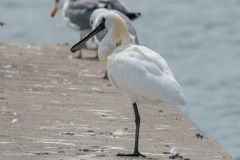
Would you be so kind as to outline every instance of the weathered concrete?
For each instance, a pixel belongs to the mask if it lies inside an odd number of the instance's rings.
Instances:
[[[0,160],[27,159],[31,160],[38,159],[123,159],[126,158],[114,156],[119,152],[129,153],[133,151],[135,126],[134,121],[134,115],[132,107],[125,97],[120,94],[111,86],[109,81],[95,78],[90,75],[95,75],[102,76],[104,71],[97,60],[82,59],[82,60],[72,58],[73,54],[71,54],[69,50],[71,46],[65,45],[63,46],[51,44],[23,43],[12,43],[0,42],[0,135]],[[175,147],[183,158],[198,159],[233,159],[230,155],[213,140],[196,126],[192,121],[177,108],[173,108],[166,106],[153,106],[139,105],[139,110],[141,117],[140,140],[140,151],[148,157],[146,158],[168,159],[170,154],[164,153]],[[84,50],[83,53],[85,56],[89,54],[93,56],[95,53]],[[200,139],[195,135],[199,133],[204,137]]]

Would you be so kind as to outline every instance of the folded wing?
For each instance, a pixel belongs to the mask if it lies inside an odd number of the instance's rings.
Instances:
[[[128,99],[130,96],[130,101],[149,102],[156,104],[161,102],[165,102],[171,105],[177,106],[178,105],[184,105],[186,104],[181,87],[175,79],[171,72],[171,71],[166,62],[161,56],[156,53],[145,47],[141,46],[132,45],[132,46],[115,52],[113,55],[109,56],[108,61],[108,69],[110,80],[116,88],[120,90],[123,94],[127,94]]]

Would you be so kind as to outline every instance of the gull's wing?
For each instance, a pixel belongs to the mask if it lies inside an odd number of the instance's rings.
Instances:
[[[64,10],[64,18],[66,18],[73,24],[79,27],[80,30],[92,29],[89,23],[89,20],[92,13],[98,6],[98,0],[70,0],[69,3],[68,7],[65,9]]]

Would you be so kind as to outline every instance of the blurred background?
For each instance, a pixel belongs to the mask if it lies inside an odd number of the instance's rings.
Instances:
[[[198,126],[214,139],[233,156],[236,160],[240,160],[240,73],[239,69],[240,63],[240,0],[183,0],[179,1],[155,0],[148,1],[144,0],[123,0],[131,9],[132,11],[141,12],[142,16],[134,21],[135,26],[139,37],[140,44],[145,46],[159,53],[168,63],[175,77],[182,87],[188,103],[188,107],[179,108],[190,117]],[[54,7],[54,0],[28,1],[30,0],[0,0],[0,21],[7,24],[4,26],[0,26],[0,41],[19,41],[26,42],[61,43],[67,42],[73,44],[79,41],[79,34],[70,30],[63,22],[61,10],[53,19],[50,16],[51,12]]]

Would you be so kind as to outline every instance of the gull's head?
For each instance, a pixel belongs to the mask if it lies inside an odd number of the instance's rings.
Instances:
[[[53,10],[51,14],[51,17],[54,17],[57,11],[63,8],[64,4],[65,4],[65,0],[54,0],[55,4],[55,8]]]
[[[90,26],[91,24],[92,29],[95,29],[100,23],[102,16],[109,10],[104,8],[98,8],[100,9],[95,9],[91,15],[90,19],[89,20]]]

